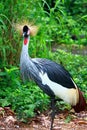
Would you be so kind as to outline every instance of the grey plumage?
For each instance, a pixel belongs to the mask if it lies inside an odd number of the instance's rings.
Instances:
[[[26,50],[26,46],[25,45],[22,49],[22,51],[20,61],[20,69],[23,80],[27,80],[25,79],[29,80],[30,79],[35,80],[37,77],[37,80],[40,80],[39,76],[38,78],[39,72],[36,66],[35,65],[32,61],[32,60],[29,56]]]
[[[25,45],[23,45],[22,52],[21,51],[20,65],[20,70],[23,81],[31,79],[35,81],[44,92],[48,94],[48,95],[53,97],[54,95],[54,94],[50,88],[48,87],[50,86],[44,85],[43,86],[42,81],[39,75],[39,71],[40,73],[43,69],[42,63],[40,61],[38,65],[38,60],[43,61],[40,59],[36,60],[38,59],[34,59],[36,58],[32,59],[30,58],[28,54],[28,51]],[[46,70],[42,71],[45,72],[45,71]]]

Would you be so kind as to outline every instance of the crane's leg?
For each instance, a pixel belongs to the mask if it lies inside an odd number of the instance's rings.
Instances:
[[[56,102],[55,98],[52,98],[51,101],[52,112],[51,117],[51,126],[50,130],[54,129],[53,128],[53,125],[55,116],[56,108]]]

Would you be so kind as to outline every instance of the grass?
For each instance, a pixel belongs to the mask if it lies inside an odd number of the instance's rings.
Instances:
[[[5,66],[11,64],[11,65],[15,65],[19,64],[19,60],[22,43],[21,37],[19,33],[17,32],[16,31],[14,27],[15,23],[19,23],[19,24],[24,21],[29,21],[38,26],[39,26],[39,31],[36,37],[31,37],[30,53],[32,57],[37,57],[35,56],[42,57],[48,57],[48,50],[51,49],[51,46],[56,43],[59,44],[63,44],[61,43],[72,45],[70,44],[87,45],[87,28],[86,24],[87,20],[86,9],[82,7],[86,6],[86,0],[80,1],[72,1],[74,2],[68,0],[67,3],[65,0],[59,1],[61,0],[56,0],[54,6],[52,6],[52,4],[45,0],[41,0],[39,1],[37,0],[33,2],[34,1],[26,1],[26,2],[18,0],[19,1],[14,1],[12,0],[9,7],[9,1],[6,1],[3,5],[3,1],[0,2],[0,30],[1,34],[0,41],[0,53],[1,61],[0,59],[1,64]],[[74,6],[73,7],[72,6],[70,10],[70,5]],[[12,13],[9,15],[8,11]],[[75,37],[75,40],[72,38]],[[4,14],[3,12],[4,9]]]

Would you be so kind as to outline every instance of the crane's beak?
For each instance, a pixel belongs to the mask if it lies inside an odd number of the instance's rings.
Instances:
[[[29,34],[30,36],[30,31],[28,29],[28,32],[23,32],[23,37],[28,38]]]
[[[23,32],[23,37],[28,37],[26,32]]]

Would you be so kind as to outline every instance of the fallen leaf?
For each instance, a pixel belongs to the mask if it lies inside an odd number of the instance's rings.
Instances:
[[[5,123],[10,124],[11,123],[15,123],[16,121],[16,119],[14,117],[10,116],[9,116],[5,119]]]
[[[83,124],[87,125],[87,122],[83,120],[82,121],[78,121],[78,124]]]

